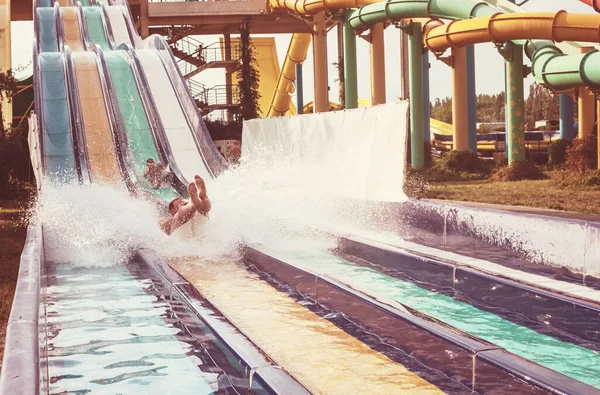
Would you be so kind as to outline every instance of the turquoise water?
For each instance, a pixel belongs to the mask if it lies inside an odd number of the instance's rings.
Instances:
[[[154,286],[151,280],[137,280],[124,265],[91,269],[74,268],[69,265],[56,265],[56,272],[50,279],[43,300],[47,318],[49,393],[112,393],[143,394],[152,393],[211,394],[223,386],[224,371],[215,366],[203,366],[207,363],[199,358],[193,342],[179,328],[168,321],[169,313],[168,303],[150,293]]]
[[[157,190],[152,189],[143,178],[142,174],[148,157],[158,161],[158,155],[151,130],[141,99],[135,79],[126,54],[122,51],[112,51],[105,54],[106,60],[113,83],[117,100],[125,128],[136,172],[143,188],[147,191],[165,200],[171,200],[178,196],[171,187],[164,187]]]
[[[100,46],[102,50],[106,51],[110,50],[106,37],[101,17],[101,7],[84,7],[83,9],[87,24],[90,41],[92,44],[96,44]],[[84,6],[89,4],[82,4]]]
[[[385,296],[470,334],[502,347],[515,354],[600,389],[600,354],[592,350],[559,340],[505,320],[494,314],[480,310],[468,304],[457,301],[449,297],[420,288],[413,284],[386,275],[370,268],[359,266],[333,255],[328,250],[305,253],[294,253],[294,257],[306,268],[328,275],[358,289]]]

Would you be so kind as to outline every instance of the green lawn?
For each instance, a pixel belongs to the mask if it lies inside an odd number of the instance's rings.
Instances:
[[[6,324],[10,313],[18,272],[21,253],[24,245],[26,234],[26,226],[24,218],[26,209],[20,205],[18,201],[4,201],[0,200],[0,244],[2,247],[0,249],[0,371],[2,366],[2,360],[6,330]]]
[[[426,194],[427,198],[443,199],[484,203],[523,206],[569,211],[592,214],[600,214],[600,190],[583,187],[564,187],[560,182],[565,173],[557,172],[547,172],[550,178],[545,180],[505,182],[475,181],[443,182],[430,182]]]

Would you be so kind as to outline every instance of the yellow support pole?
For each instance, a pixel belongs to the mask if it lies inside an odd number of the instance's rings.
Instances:
[[[0,71],[5,72],[12,68],[11,43],[11,0],[0,0]],[[12,123],[12,103],[5,99],[1,103],[3,119],[4,119],[4,126],[9,127]]]
[[[452,113],[454,150],[461,151],[468,150],[468,119],[467,96],[467,91],[466,87],[467,81],[467,56],[466,47],[457,47],[452,49]]]
[[[580,87],[578,90],[578,137],[583,138],[592,134],[595,115],[595,108],[594,104],[595,100],[595,95],[588,87]],[[578,51],[583,54],[588,52],[594,49],[594,47],[582,47]]]
[[[314,78],[314,112],[326,112],[329,108],[328,92],[327,69],[327,46],[326,37],[327,32],[325,26],[325,16],[323,11],[314,16],[313,50]]]
[[[371,72],[371,101],[372,105],[384,104],[386,100],[385,73],[385,62],[384,39],[384,23],[377,23],[370,28],[370,50]]]

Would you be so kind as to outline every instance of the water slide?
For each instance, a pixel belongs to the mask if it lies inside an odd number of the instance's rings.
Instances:
[[[106,268],[90,268],[54,257],[67,249],[60,240],[62,232],[53,232],[51,224],[30,225],[21,267],[20,281],[9,324],[0,390],[1,394],[107,391],[117,393],[137,392],[142,388],[160,392],[203,393],[283,393],[306,394],[306,390],[265,356],[197,293],[189,293],[190,286],[151,251],[141,252],[126,264],[112,265]],[[65,4],[66,12],[56,6],[35,8],[36,39],[34,44],[35,98],[39,122],[32,118],[30,139],[32,163],[41,165],[38,182],[49,186],[40,190],[47,204],[60,203],[66,196],[50,197],[54,190],[49,183],[125,184],[129,170],[150,155],[171,155],[161,122],[152,108],[155,98],[134,51],[125,45],[114,51],[109,26],[102,21],[103,10],[88,11]],[[131,166],[123,166],[123,148],[130,148]],[[104,24],[103,35],[91,25],[100,21]],[[68,239],[80,237],[84,244],[87,235],[70,233]],[[64,223],[67,234],[78,224]],[[162,84],[158,93],[166,95],[167,87]],[[171,108],[178,98],[170,94]],[[90,213],[82,213],[79,223]],[[97,225],[93,232],[102,232]],[[39,316],[39,307],[46,313]],[[71,374],[76,365],[78,374]],[[77,192],[85,195],[86,188]]]
[[[593,389],[577,380],[597,385],[594,355],[588,349],[556,340],[554,331],[544,338],[534,331],[526,331],[524,322],[511,328],[509,318],[499,321],[467,304],[415,289],[410,285],[325,250],[291,259],[279,252],[251,249],[248,259],[283,283],[271,287],[256,274],[230,262],[212,262],[194,267],[183,259],[171,262],[189,281],[177,274],[150,251],[139,251],[137,258],[126,265],[106,268],[82,269],[54,263],[43,251],[52,251],[53,240],[38,227],[31,227],[23,257],[17,304],[37,298],[49,314],[40,321],[37,308],[17,309],[9,322],[7,350],[28,349],[19,355],[10,351],[0,386],[0,393],[39,392],[34,366],[38,365],[35,348],[39,324],[46,335],[40,342],[53,345],[42,354],[42,379],[43,392],[90,391],[133,392],[142,384],[147,388],[181,392],[245,392],[299,394],[308,392],[261,352],[266,349],[316,393],[321,392],[435,393],[443,391],[452,393],[493,392],[505,385],[517,393],[590,393]],[[481,326],[462,325],[457,331],[410,314],[403,304],[457,327],[474,315]],[[559,363],[566,354],[587,366],[575,373]],[[387,349],[355,323],[386,333]],[[284,282],[293,289],[311,296],[296,303],[286,296]],[[484,340],[500,342],[505,331],[514,329],[519,335],[493,348]],[[106,75],[102,50],[95,50],[97,75]],[[84,106],[69,89],[65,89],[67,106]],[[541,368],[516,356],[518,352],[553,367]],[[106,86],[103,90],[105,111],[115,97]],[[333,311],[316,306],[314,313],[304,306],[315,306],[314,301],[335,306]],[[374,117],[383,130],[392,130],[386,117]],[[295,123],[299,146],[310,144]],[[364,136],[358,122],[346,120],[352,131]],[[239,330],[260,343],[261,351],[239,334]],[[197,293],[191,283],[205,295],[212,295],[210,304]],[[418,301],[437,297],[432,305],[424,306]],[[150,77],[155,84],[152,68],[139,68]],[[100,99],[91,94],[90,103],[100,106]],[[162,51],[160,40],[147,46]],[[394,112],[405,123],[406,110]],[[78,133],[72,133],[75,147],[80,147]],[[392,145],[385,139],[377,139],[378,146]],[[232,284],[236,286],[236,298],[231,297]],[[65,52],[67,57],[86,52]],[[227,313],[228,320],[211,306]],[[68,81],[78,82],[77,77],[66,76]],[[346,322],[337,312],[349,314]],[[78,366],[78,374],[72,374],[71,367]],[[561,351],[548,358],[548,351]],[[372,146],[360,143],[361,150]],[[491,325],[498,330],[489,335]],[[305,347],[297,347],[299,338]],[[317,272],[327,267],[327,274]],[[72,70],[78,73],[76,61]],[[41,287],[43,294],[34,294]],[[398,293],[399,287],[408,294]],[[111,78],[118,76],[109,70]]]
[[[303,33],[295,33],[292,37],[286,55],[283,66],[278,73],[279,74],[275,89],[270,92],[271,98],[267,112],[263,112],[268,117],[285,115],[292,108],[293,104],[291,100],[291,96],[295,89],[294,83],[296,79],[296,65],[303,63],[306,58],[309,46],[312,38],[311,34]],[[261,75],[261,87],[262,85],[262,73]]]

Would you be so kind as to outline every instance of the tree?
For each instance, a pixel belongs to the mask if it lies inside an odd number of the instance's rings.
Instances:
[[[4,72],[0,69],[0,101],[6,100],[11,101],[13,95],[17,88],[17,83],[14,77],[12,70],[8,70]],[[7,131],[4,125],[4,115],[2,110],[2,106],[0,106],[0,139],[4,138],[7,132]]]
[[[551,94],[544,86],[537,83],[535,83],[530,86],[529,93],[526,103],[526,113],[533,122],[540,120],[556,120],[560,118],[559,99],[557,96]]]
[[[240,114],[242,120],[246,120],[258,118],[261,112],[258,101],[261,96],[259,92],[259,72],[256,67],[256,58],[254,52],[253,46],[250,39],[250,35],[247,23],[243,23],[240,36],[241,54],[242,65],[240,69],[237,73],[240,102]]]

